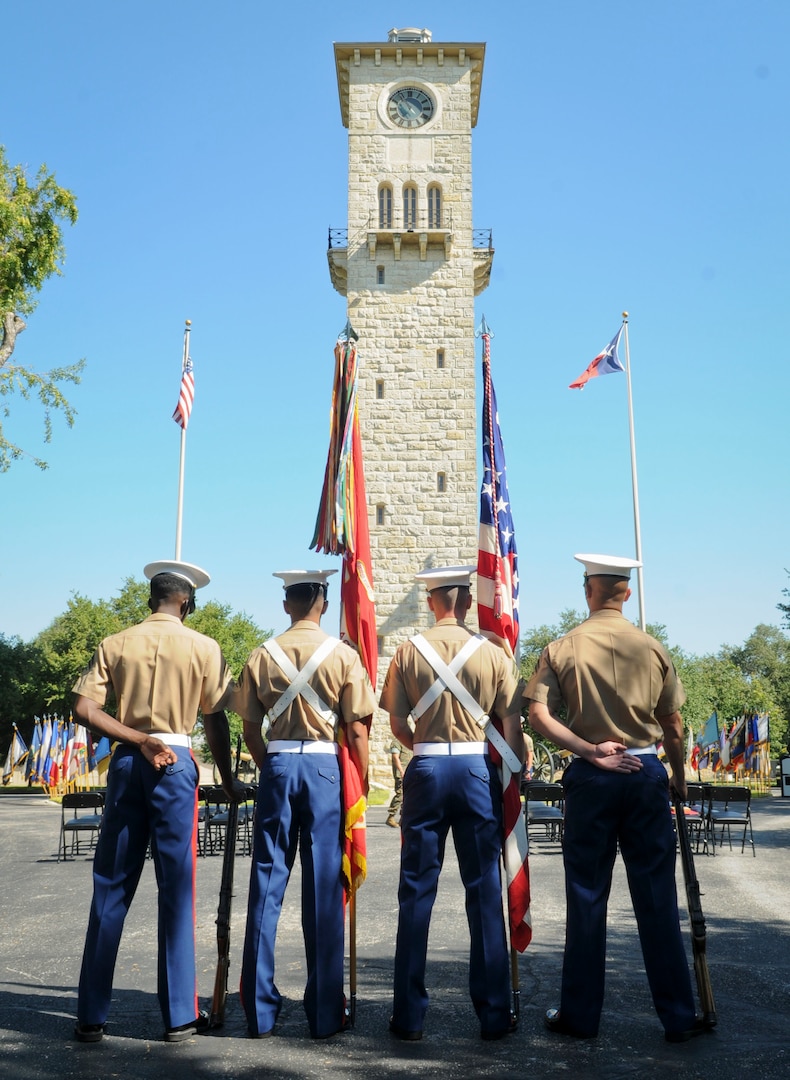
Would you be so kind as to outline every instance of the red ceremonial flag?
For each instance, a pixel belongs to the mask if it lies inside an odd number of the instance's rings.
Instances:
[[[338,339],[335,349],[335,371],[330,429],[330,444],[321,499],[311,548],[343,556],[341,592],[340,636],[356,648],[375,688],[378,653],[368,519],[361,442],[357,409],[357,362],[356,335],[348,322],[344,334]],[[343,782],[345,816],[343,870],[347,894],[351,895],[366,877],[365,793],[363,783],[343,738],[338,739],[340,765]]]
[[[483,344],[483,482],[481,492],[477,586],[477,614],[481,632],[496,641],[513,657],[517,654],[519,633],[517,552],[506,477],[506,466],[490,366],[490,332],[484,317],[479,331]],[[490,741],[489,754],[500,772],[503,794],[503,859],[506,876],[511,948],[523,953],[531,940],[530,891],[527,830],[520,795],[520,771],[513,772]],[[492,716],[492,721],[501,735],[504,731],[500,719]]]
[[[195,388],[193,366],[191,358],[187,357],[183,367],[178,402],[172,418],[180,427],[186,431],[193,404]]]

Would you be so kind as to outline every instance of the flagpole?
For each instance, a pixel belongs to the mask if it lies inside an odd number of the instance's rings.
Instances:
[[[628,312],[622,312],[625,337],[626,369],[631,465],[635,542],[635,558],[640,564],[636,571],[638,585],[639,625],[642,630],[646,630],[641,538],[636,457],[632,397],[630,353],[628,329]]]
[[[183,502],[184,476],[186,432],[186,425],[181,425],[179,473],[178,488],[175,551],[175,560],[180,562],[181,556],[182,530]],[[189,338],[191,327],[191,320],[186,320],[184,335],[184,339],[182,363],[182,378],[187,365],[189,354]]]

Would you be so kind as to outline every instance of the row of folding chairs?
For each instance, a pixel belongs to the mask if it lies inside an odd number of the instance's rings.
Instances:
[[[732,851],[732,829],[741,830],[741,853],[745,851],[746,841],[750,843],[753,856],[756,854],[755,850],[751,810],[751,790],[746,786],[697,783],[687,783],[688,795],[684,808],[686,819],[692,839],[696,844],[696,850],[715,855],[718,834],[718,845],[723,848],[725,836]]]
[[[229,810],[228,799],[221,785],[203,785],[199,789],[198,855],[205,856],[221,853],[224,849]],[[238,806],[237,851],[240,855],[250,855],[252,850],[252,823],[257,785],[247,785],[245,792],[245,799]]]

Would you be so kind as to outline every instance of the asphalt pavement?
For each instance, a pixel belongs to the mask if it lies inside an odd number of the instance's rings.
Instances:
[[[564,885],[560,845],[538,838],[531,846],[534,940],[519,962],[520,1023],[516,1033],[497,1043],[483,1043],[468,995],[468,933],[455,855],[450,844],[431,926],[427,980],[431,1001],[422,1042],[401,1043],[388,1034],[397,907],[399,832],[385,825],[386,809],[373,807],[368,814],[369,878],[358,893],[358,993],[355,1029],[327,1041],[311,1041],[301,1003],[306,970],[300,923],[300,883],[297,869],[288,888],[278,934],[277,983],[286,1001],[273,1039],[249,1040],[237,990],[250,858],[238,856],[232,917],[230,993],[224,1028],[179,1044],[164,1044],[156,995],[156,890],[153,865],[148,863],[127,921],[116,970],[112,1011],[103,1042],[86,1046],[73,1041],[77,982],[91,893],[91,856],[56,862],[61,809],[42,794],[0,796],[0,1077],[12,1080],[112,1080],[120,1078],[179,1080],[408,1077],[453,1080],[470,1077],[671,1077],[675,1080],[738,1080],[746,1074],[770,1080],[790,1075],[790,801],[775,793],[753,801],[756,857],[739,845],[695,858],[708,930],[707,951],[719,1022],[716,1031],[683,1045],[667,1045],[650,1000],[622,863],[618,858],[610,903],[606,995],[599,1039],[582,1042],[553,1035],[543,1029],[544,1009],[558,1003],[564,927]],[[197,896],[198,980],[202,1006],[209,1007],[216,963],[216,914],[222,859],[217,855],[198,859]],[[678,865],[681,908],[686,932],[685,895]]]

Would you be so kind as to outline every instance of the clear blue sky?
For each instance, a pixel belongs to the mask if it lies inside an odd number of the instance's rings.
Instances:
[[[1,139],[12,162],[48,165],[79,198],[80,222],[66,234],[65,276],[47,283],[13,359],[40,369],[87,358],[84,382],[70,394],[79,414],[73,431],[56,418],[53,444],[41,445],[39,407],[13,399],[7,434],[51,462],[44,474],[24,460],[0,477],[0,632],[29,639],[63,611],[73,590],[95,599],[112,595],[149,560],[173,556],[180,429],[169,419],[177,398],[184,320],[190,318],[197,388],[187,447],[183,557],[206,567],[214,577],[204,596],[230,603],[268,629],[283,626],[277,569],[327,563],[309,550],[326,457],[334,340],[346,320],[344,300],[330,286],[326,255],[327,228],[346,226],[346,137],[338,105],[332,42],[384,40],[392,24],[428,26],[437,40],[487,42],[479,121],[474,140],[474,226],[493,229],[496,252],[491,286],[476,302],[493,330],[492,357],[520,557],[523,627],[555,622],[562,608],[584,606],[576,551],[634,553],[625,376],[598,378],[582,394],[566,388],[616,332],[624,308],[629,312],[647,619],[667,625],[670,641],[698,654],[742,642],[759,622],[776,623],[790,555],[788,540],[788,138],[790,7],[785,0],[669,0],[661,5],[579,0],[486,4],[455,0],[414,7],[373,2],[285,5],[144,0],[133,5],[43,0],[14,9],[13,46],[4,51]]]

